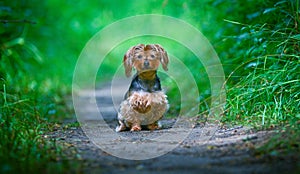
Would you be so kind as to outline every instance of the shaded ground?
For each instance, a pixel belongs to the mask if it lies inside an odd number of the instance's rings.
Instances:
[[[49,134],[49,138],[55,138],[66,147],[70,147],[68,153],[72,154],[77,153],[77,159],[81,165],[80,170],[84,173],[126,173],[130,172],[147,173],[297,173],[299,170],[299,158],[294,156],[284,156],[256,155],[253,150],[265,143],[274,132],[268,131],[261,131],[255,132],[248,128],[241,126],[230,128],[221,128],[214,125],[206,125],[194,124],[187,138],[180,142],[174,142],[179,145],[174,149],[166,154],[155,158],[144,160],[128,160],[119,158],[111,155],[97,147],[97,145],[109,147],[116,150],[128,147],[122,145],[126,143],[148,145],[144,150],[146,153],[158,151],[164,147],[172,145],[170,141],[155,141],[152,139],[166,134],[177,135],[176,132],[188,130],[182,127],[170,128],[174,125],[175,120],[165,118],[162,122],[164,128],[156,131],[126,132],[117,133],[118,139],[112,138],[110,130],[114,129],[116,125],[116,110],[127,88],[129,82],[119,80],[109,85],[105,85],[94,93],[88,90],[78,92],[79,103],[75,104],[76,108],[85,115],[79,119],[82,123],[84,131],[80,127],[72,126],[66,129],[59,129]],[[92,98],[95,94],[96,99],[96,103],[105,121],[104,123],[99,116],[98,110],[92,107],[95,102]],[[99,130],[104,130],[107,123],[111,129],[107,131],[97,132]],[[211,132],[207,139],[203,139],[206,132]],[[85,135],[89,135],[89,138]]]

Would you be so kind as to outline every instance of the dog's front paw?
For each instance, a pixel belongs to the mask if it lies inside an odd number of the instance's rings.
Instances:
[[[132,127],[130,131],[141,131],[141,126],[135,125],[133,126]]]
[[[151,109],[151,100],[150,102],[149,97],[145,96],[134,95],[133,97],[132,95],[131,104],[132,108],[136,111],[140,113],[146,113],[150,111]]]
[[[150,111],[151,107],[150,103],[148,102],[150,101],[144,100],[139,100],[135,101],[133,105],[133,109],[140,113],[146,113]]]

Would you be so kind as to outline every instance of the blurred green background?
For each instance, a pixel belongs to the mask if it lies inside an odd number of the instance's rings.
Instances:
[[[45,80],[46,75],[53,84],[53,86],[58,83],[67,84],[71,84],[72,76],[76,61],[81,51],[86,43],[90,38],[104,27],[120,19],[140,14],[158,14],[169,15],[186,21],[199,29],[215,46],[225,38],[227,30],[238,30],[239,27],[224,21],[225,15],[230,14],[227,19],[235,19],[230,16],[236,16],[232,4],[237,4],[229,1],[147,1],[143,2],[137,1],[49,1],[42,2],[36,1],[20,1],[16,2],[3,3],[2,16],[7,19],[27,20],[31,22],[10,22],[2,24],[1,34],[2,34],[1,40],[3,43],[11,41],[14,39],[22,39],[26,42],[16,42],[14,46],[23,46],[28,47],[29,44],[35,47],[28,48],[27,51],[34,53],[33,58],[40,57],[45,61],[40,66],[41,73],[34,73],[32,74],[41,77],[37,78]]]
[[[27,172],[34,171],[40,171],[46,166],[47,171],[64,170],[65,165],[57,167],[56,162],[63,158],[60,150],[52,141],[48,142],[42,138],[44,133],[52,130],[64,119],[72,115],[72,111],[66,109],[65,97],[70,95],[73,73],[77,59],[88,40],[99,31],[108,25],[120,19],[141,14],[159,14],[171,16],[188,22],[204,34],[215,49],[223,65],[226,77],[227,102],[222,119],[222,124],[240,124],[249,125],[262,129],[274,127],[285,130],[292,130],[289,137],[268,147],[269,152],[286,144],[292,144],[287,150],[299,150],[299,136],[295,136],[299,129],[300,85],[299,44],[300,40],[299,25],[299,0],[174,0],[124,1],[120,0],[110,1],[104,0],[82,1],[68,0],[64,1],[56,0],[27,0],[9,1],[0,1],[0,57],[1,99],[0,128],[1,148],[0,157],[1,166],[0,171],[6,172],[19,171]],[[120,47],[108,55],[99,71],[99,82],[109,80],[116,71],[121,62],[124,52],[133,44],[145,41],[149,43],[153,42],[164,43],[174,55],[181,58],[193,75],[198,85],[201,97],[197,99],[201,113],[207,114],[208,110],[206,104],[210,96],[210,89],[205,70],[200,63],[195,63],[194,55],[185,48],[164,38],[146,37],[136,38],[123,43]],[[169,80],[162,72],[163,85],[168,87],[168,97],[172,104],[169,115],[176,115],[180,109],[180,99],[175,81]],[[54,162],[49,168],[48,161]]]

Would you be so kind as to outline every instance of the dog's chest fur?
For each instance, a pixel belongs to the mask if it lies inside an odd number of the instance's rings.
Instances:
[[[125,96],[125,100],[122,103],[120,109],[121,116],[120,120],[126,120],[125,122],[133,123],[134,122],[138,122],[142,125],[146,125],[151,124],[155,122],[160,119],[168,108],[168,104],[167,97],[163,91],[162,92],[160,81],[157,75],[155,73],[155,78],[150,80],[146,79],[141,79],[137,74],[133,79],[130,86],[128,91]],[[141,111],[135,108],[135,106],[131,103],[139,104],[143,107],[144,111]]]

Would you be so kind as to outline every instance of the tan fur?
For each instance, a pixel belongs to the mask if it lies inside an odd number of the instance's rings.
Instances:
[[[159,126],[155,125],[157,121],[161,119],[168,108],[168,104],[167,97],[164,93],[160,91],[160,92],[149,93],[145,92],[135,92],[128,98],[121,103],[120,107],[120,111],[118,115],[118,119],[124,121],[116,129],[116,131],[121,131],[126,129],[126,127],[130,127],[132,131],[141,130],[141,125],[148,125],[149,129],[155,129]],[[135,109],[139,103],[139,102],[143,103],[140,105],[146,105],[144,106],[140,106],[143,107],[148,106],[154,109],[150,109],[146,112],[142,112],[142,113]]]

